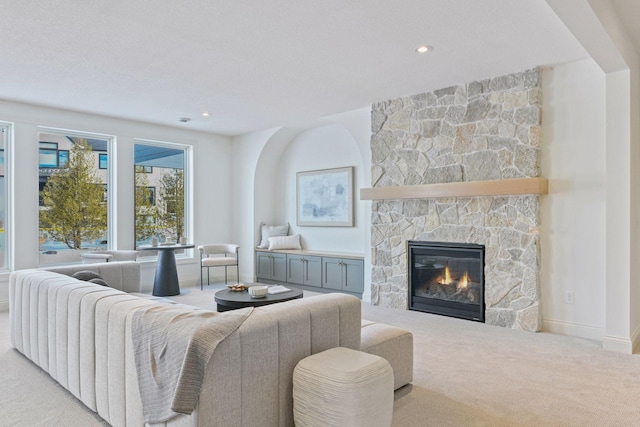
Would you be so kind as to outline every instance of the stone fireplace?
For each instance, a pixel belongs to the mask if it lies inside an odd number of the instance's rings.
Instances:
[[[501,180],[538,177],[540,169],[540,89],[538,69],[531,70],[374,104],[372,108],[372,188],[442,183]],[[371,294],[373,304],[408,309],[407,241],[455,242],[485,245],[484,287],[485,322],[494,325],[536,331],[541,329],[539,278],[539,201],[537,195],[521,195],[453,197],[439,195],[435,197],[372,200],[372,267]]]

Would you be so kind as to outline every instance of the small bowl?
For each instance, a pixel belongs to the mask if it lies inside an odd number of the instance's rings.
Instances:
[[[268,290],[268,286],[252,286],[248,288],[248,291],[251,297],[256,298],[264,298],[267,294]]]

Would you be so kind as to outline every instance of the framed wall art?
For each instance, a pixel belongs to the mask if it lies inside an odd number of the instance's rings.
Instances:
[[[338,168],[311,171],[297,172],[297,226],[353,226],[353,166]]]

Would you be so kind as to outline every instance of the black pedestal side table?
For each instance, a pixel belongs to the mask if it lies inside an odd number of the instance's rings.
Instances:
[[[196,247],[192,244],[188,244],[184,245],[178,244],[173,245],[143,246],[138,250],[154,251],[158,251],[158,256],[153,289],[152,296],[174,296],[180,294],[180,289],[178,279],[175,257],[175,249],[188,249]]]

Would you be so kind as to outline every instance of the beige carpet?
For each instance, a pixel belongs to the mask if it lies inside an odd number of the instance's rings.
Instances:
[[[363,318],[388,323],[411,330],[414,334],[414,384],[396,391],[393,426],[640,426],[640,355],[623,355],[605,351],[589,341],[545,333],[534,334],[416,312],[373,307],[363,303]],[[98,418],[33,364],[11,348],[8,332],[8,313],[3,311],[0,315],[0,426],[97,426],[102,424]],[[176,301],[214,309],[213,293],[221,286],[212,286],[200,292],[199,286],[187,289],[187,294],[170,298]]]

